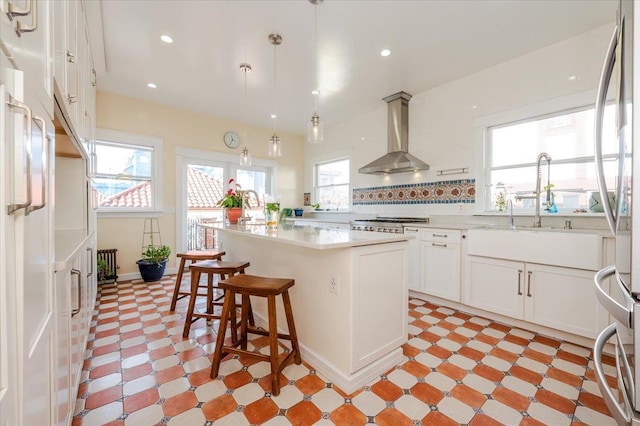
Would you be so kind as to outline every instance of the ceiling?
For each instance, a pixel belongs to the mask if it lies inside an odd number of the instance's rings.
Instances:
[[[175,107],[232,119],[264,127],[272,127],[271,113],[278,111],[278,130],[304,134],[314,107],[312,91],[316,85],[316,68],[314,58],[314,6],[306,0],[198,1],[103,0],[101,4],[104,48],[104,69],[99,70],[98,89]],[[326,0],[317,7],[318,54],[317,77],[319,91],[318,112],[325,125],[332,125],[381,107],[383,97],[401,90],[416,94],[614,21],[617,0],[508,0],[406,1]],[[275,32],[284,38],[277,50],[277,91],[274,90],[274,49],[267,36]],[[254,70],[247,75],[246,108],[244,92],[244,76],[239,67],[242,62],[248,62]],[[163,33],[172,36],[175,43],[167,44],[159,39]],[[385,48],[392,50],[390,56],[382,57],[379,52]],[[148,81],[156,83],[157,89],[147,88]]]

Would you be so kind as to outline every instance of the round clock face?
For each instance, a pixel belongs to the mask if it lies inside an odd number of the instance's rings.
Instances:
[[[233,149],[237,148],[240,144],[240,139],[237,133],[231,131],[224,133],[224,142],[226,146]]]

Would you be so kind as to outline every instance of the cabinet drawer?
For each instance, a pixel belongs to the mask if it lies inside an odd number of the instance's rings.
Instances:
[[[429,228],[424,231],[423,238],[425,241],[429,241],[443,243],[461,243],[461,231],[458,230],[444,229]]]

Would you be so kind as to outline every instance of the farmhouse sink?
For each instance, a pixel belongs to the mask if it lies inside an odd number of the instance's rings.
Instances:
[[[539,227],[541,228],[530,226],[517,226],[513,228],[507,225],[482,225],[473,229],[487,230],[510,231],[522,231],[545,232],[557,232],[573,234],[579,233],[590,234],[601,234],[602,230],[578,229],[567,229],[563,227]]]
[[[520,261],[541,264],[561,266],[580,269],[593,270],[600,269],[602,262],[603,245],[602,236],[599,231],[532,228],[523,227],[514,229],[508,227],[488,228],[469,229],[467,252],[472,255]]]

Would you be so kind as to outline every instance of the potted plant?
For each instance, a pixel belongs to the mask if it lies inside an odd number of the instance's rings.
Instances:
[[[112,276],[113,272],[109,267],[107,263],[104,259],[98,259],[97,261],[98,283],[104,282],[108,279],[106,278]]]
[[[227,191],[225,195],[218,203],[218,205],[226,209],[226,215],[229,223],[233,224],[237,223],[238,219],[242,213],[243,195],[241,187],[238,183],[234,184],[235,180],[231,178],[228,183],[231,187]]]
[[[171,253],[171,249],[166,245],[155,246],[151,243],[142,254],[142,259],[138,260],[137,262],[142,279],[147,282],[159,281],[163,276],[168,258]]]

